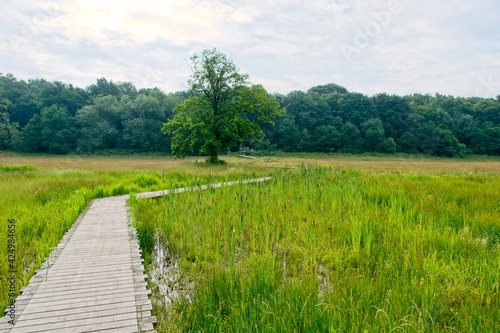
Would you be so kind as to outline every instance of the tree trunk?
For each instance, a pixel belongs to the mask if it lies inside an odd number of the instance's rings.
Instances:
[[[209,155],[210,155],[207,161],[210,164],[218,164],[219,162],[218,156],[217,152],[215,148],[210,148]]]

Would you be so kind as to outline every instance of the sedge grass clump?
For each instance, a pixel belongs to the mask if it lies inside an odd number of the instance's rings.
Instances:
[[[500,219],[498,210],[500,178],[494,175],[475,175],[471,178],[460,174],[429,174],[375,173],[314,167],[303,167],[296,171],[277,172],[271,182],[172,195],[159,199],[133,201],[133,210],[140,237],[152,237],[156,232],[169,245],[169,251],[179,259],[182,271],[195,285],[194,298],[176,301],[168,310],[155,311],[161,322],[159,331],[218,331],[230,332],[253,331],[303,332],[344,331],[495,331],[500,321],[500,271],[499,249],[495,239]]]

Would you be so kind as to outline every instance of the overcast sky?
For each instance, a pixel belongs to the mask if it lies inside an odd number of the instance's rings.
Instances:
[[[492,97],[500,95],[500,1],[496,0],[375,0],[369,1],[347,0],[158,0],[125,1],[110,0],[0,0],[0,73],[12,73],[19,79],[40,78],[61,81],[85,88],[101,77],[116,81],[130,81],[138,87],[158,87],[167,92],[185,90],[190,73],[189,58],[194,54],[214,47],[229,56],[242,71],[248,73],[252,83],[260,83],[270,92],[288,93],[293,90],[306,90],[313,86],[328,83],[337,83],[352,91],[372,95],[382,92],[404,95],[418,93]]]

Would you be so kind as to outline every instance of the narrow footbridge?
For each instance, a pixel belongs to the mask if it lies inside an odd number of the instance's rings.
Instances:
[[[14,325],[7,309],[7,316],[0,318],[0,333],[49,332],[61,333],[84,332],[115,332],[119,333],[154,332],[155,317],[151,315],[152,307],[149,297],[144,269],[135,229],[131,225],[126,203],[129,197],[125,195],[93,200],[85,212],[81,215],[30,281],[16,300],[14,309],[15,319]],[[151,198],[176,193],[228,186],[240,183],[253,183],[266,181],[271,178],[260,178],[247,180],[214,184],[137,194],[137,198]]]

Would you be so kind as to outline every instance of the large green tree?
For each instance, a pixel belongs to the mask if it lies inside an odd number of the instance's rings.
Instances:
[[[340,151],[346,153],[359,153],[363,151],[364,140],[361,135],[361,133],[357,126],[349,122],[347,122],[342,128],[340,132],[341,136],[342,147]]]
[[[66,154],[73,151],[78,136],[78,132],[75,126],[74,117],[70,116],[66,108],[54,105],[42,110],[40,115],[36,114],[29,122],[22,131],[20,141],[20,148],[25,151],[34,152],[44,152],[58,154]]]
[[[49,153],[60,154],[66,154],[70,152],[74,149],[78,135],[74,119],[68,112],[66,108],[55,105],[45,108],[41,111],[41,118],[40,116],[42,130],[41,131],[41,139],[44,150]]]
[[[161,105],[160,99],[156,96],[152,94],[148,95],[138,94],[136,98],[125,105],[121,113],[123,126],[123,135],[120,145],[125,149],[132,149],[138,151],[148,152],[159,151],[169,151],[168,146],[170,142],[166,136],[162,135],[161,130],[163,121],[166,117],[165,107]]]
[[[209,155],[208,162],[213,163],[219,163],[218,155],[236,145],[240,141],[259,141],[265,136],[259,124],[271,122],[273,117],[283,114],[284,110],[276,100],[260,85],[250,85],[247,74],[242,74],[230,59],[215,49],[203,51],[201,55],[195,55],[191,58],[192,66],[192,75],[189,81],[191,96],[182,103],[177,105],[174,109],[174,117],[166,122],[162,128],[162,132],[171,136],[172,141],[171,146],[172,152],[178,157],[183,157],[190,152],[199,152]]]
[[[92,153],[96,151],[117,148],[123,128],[123,124],[120,115],[126,103],[129,101],[127,96],[123,100],[118,100],[115,96],[107,95],[95,98],[93,105],[88,105],[77,111],[76,117],[77,123],[80,128],[80,135],[77,147],[78,152],[83,153]]]
[[[364,145],[367,150],[373,152],[382,150],[382,146],[385,142],[386,139],[382,121],[377,118],[371,118],[361,124],[361,129],[365,140]]]

